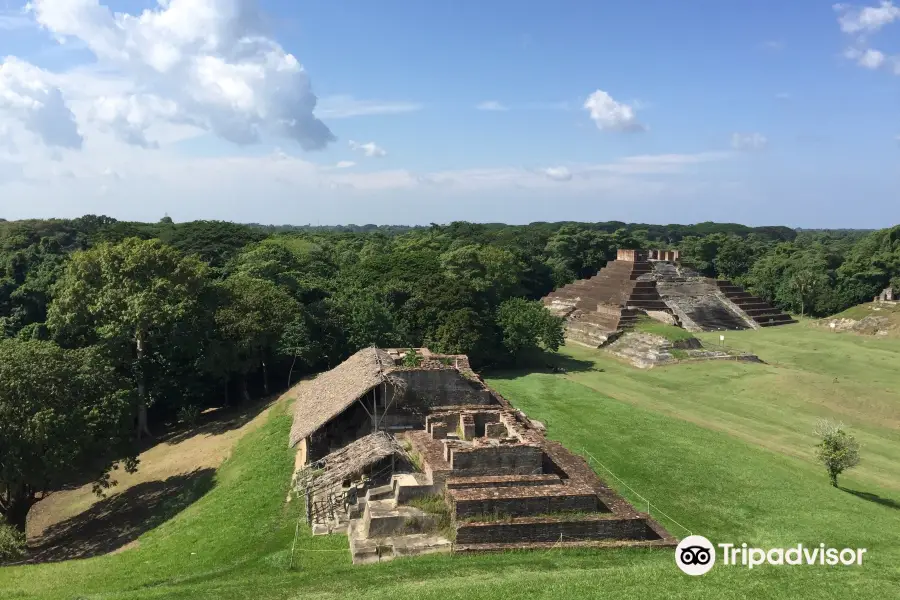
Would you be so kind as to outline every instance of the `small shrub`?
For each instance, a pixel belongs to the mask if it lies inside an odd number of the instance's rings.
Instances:
[[[826,419],[822,419],[817,422],[815,434],[823,440],[816,447],[816,459],[825,466],[828,473],[831,484],[837,488],[837,477],[844,471],[858,465],[860,461],[859,452],[859,444],[856,439],[845,431],[842,423],[836,423]]]
[[[423,359],[423,357],[417,353],[414,348],[409,348],[405,354],[402,360],[402,366],[405,367],[412,368],[420,366]]]
[[[187,427],[192,427],[198,423],[201,411],[199,407],[195,405],[186,405],[178,408],[177,416],[178,422]]]
[[[25,537],[24,533],[0,519],[0,563],[16,560],[22,557],[25,551]]]

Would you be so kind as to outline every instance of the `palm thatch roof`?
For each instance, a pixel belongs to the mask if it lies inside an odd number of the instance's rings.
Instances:
[[[295,475],[294,486],[297,491],[313,492],[330,487],[363,472],[366,468],[392,455],[406,456],[405,452],[391,435],[378,431],[361,438],[301,469]]]
[[[292,447],[340,414],[358,399],[384,381],[386,373],[394,367],[394,361],[385,351],[374,348],[366,348],[357,352],[332,370],[319,374],[316,378],[299,383],[295,388],[296,398],[293,423],[288,445]]]

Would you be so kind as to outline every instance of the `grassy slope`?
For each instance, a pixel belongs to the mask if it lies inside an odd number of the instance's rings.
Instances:
[[[214,489],[172,520],[141,538],[140,547],[116,555],[65,563],[0,569],[0,598],[304,598],[339,598],[358,594],[370,598],[698,598],[806,598],[893,597],[900,584],[900,549],[896,546],[900,509],[829,487],[823,472],[809,460],[809,418],[839,409],[863,440],[866,468],[842,481],[850,488],[879,496],[885,503],[898,497],[897,376],[895,372],[900,344],[854,336],[833,336],[795,326],[729,336],[729,342],[775,361],[772,366],[710,363],[640,371],[588,350],[566,349],[574,359],[590,359],[600,370],[492,378],[491,383],[528,412],[549,424],[549,434],[576,449],[584,446],[631,485],[684,525],[717,541],[737,541],[764,545],[824,542],[870,549],[862,568],[767,567],[751,571],[722,567],[701,578],[684,577],[674,566],[671,551],[632,550],[524,553],[478,557],[433,556],[362,567],[351,567],[344,537],[312,537],[302,528],[294,570],[286,569],[298,504],[282,505],[293,459],[285,444],[290,420],[283,410],[274,410],[267,425],[246,435],[218,473]],[[839,383],[833,383],[832,367],[839,371]],[[865,389],[871,400],[855,393]]]
[[[878,325],[878,329],[887,329],[889,337],[896,337],[900,336],[900,304],[872,303],[865,303],[850,308],[829,318],[823,319],[821,325],[824,326],[833,319],[845,318],[860,321],[868,317],[882,317],[887,319],[887,323]],[[869,335],[875,331],[869,331]]]
[[[633,330],[658,335],[672,342],[676,342],[693,339],[695,336],[690,332],[680,327],[670,325],[644,317],[640,317],[636,323]]]

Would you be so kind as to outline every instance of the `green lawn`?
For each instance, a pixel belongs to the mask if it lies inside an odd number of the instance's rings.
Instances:
[[[634,326],[634,330],[646,333],[654,334],[664,338],[673,343],[688,340],[696,338],[692,333],[680,327],[664,323],[645,317],[639,317]]]
[[[766,330],[726,334],[728,345],[759,354],[769,365],[711,362],[642,370],[629,368],[599,351],[570,347],[563,354],[568,373],[496,374],[488,382],[535,418],[547,423],[549,435],[578,450],[584,447],[630,485],[686,527],[715,541],[767,546],[823,543],[869,549],[862,567],[761,567],[751,570],[718,566],[705,576],[690,579],[675,568],[672,550],[553,551],[470,557],[431,556],[360,567],[350,566],[346,537],[311,537],[302,526],[294,568],[287,569],[298,503],[283,504],[293,459],[285,444],[290,421],[284,410],[275,410],[266,425],[247,434],[217,474],[213,489],[177,516],[140,538],[139,547],[115,555],[64,563],[0,569],[0,598],[180,599],[233,598],[287,599],[346,598],[587,598],[882,598],[897,597],[900,586],[900,434],[900,345],[899,341],[830,334],[802,324]],[[847,423],[862,441],[863,465],[840,481],[849,491],[829,487],[824,471],[812,462],[810,429],[816,416],[835,416]]]

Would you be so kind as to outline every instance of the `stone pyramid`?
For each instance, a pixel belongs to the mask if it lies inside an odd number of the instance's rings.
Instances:
[[[615,261],[610,262],[592,277],[574,282],[556,290],[542,300],[553,313],[566,317],[566,337],[573,341],[596,347],[602,345],[612,336],[631,327],[639,315],[646,315],[661,321],[681,326],[690,331],[736,330],[785,324],[795,322],[791,317],[729,281],[706,278],[681,263],[677,251],[653,250],[646,252],[634,250],[619,250]]]

